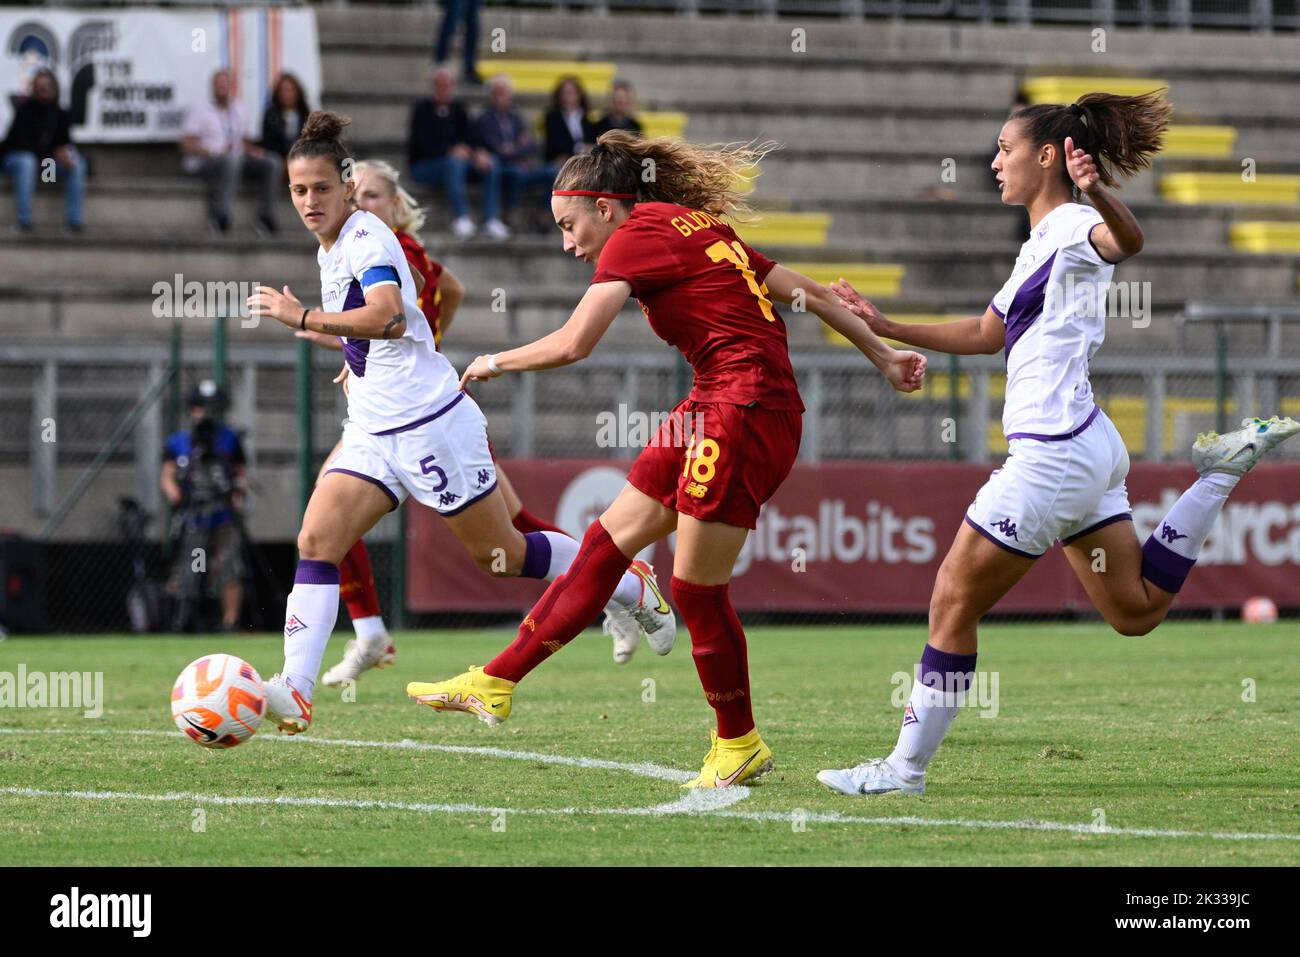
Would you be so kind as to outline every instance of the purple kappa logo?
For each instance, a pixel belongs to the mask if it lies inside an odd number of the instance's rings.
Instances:
[[[1165,541],[1171,543],[1184,538],[1188,538],[1187,534],[1178,533],[1174,528],[1167,523],[1162,523],[1161,534],[1161,538]]]
[[[487,482],[490,476],[490,473],[488,469],[484,468],[479,470],[478,475],[478,485],[481,486]]]
[[[1018,541],[1017,530],[1017,525],[1007,517],[995,523],[991,523],[992,526],[1005,536]]]
[[[286,620],[285,624],[284,633],[286,637],[291,636],[296,633],[309,627],[299,619],[295,614],[290,614]]]

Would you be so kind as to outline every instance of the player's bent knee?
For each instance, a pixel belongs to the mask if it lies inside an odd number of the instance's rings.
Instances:
[[[1163,616],[1148,615],[1115,615],[1108,619],[1113,629],[1119,634],[1126,637],[1140,637],[1149,634],[1163,620]]]

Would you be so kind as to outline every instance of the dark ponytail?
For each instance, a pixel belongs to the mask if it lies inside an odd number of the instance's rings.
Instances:
[[[330,111],[313,111],[309,115],[287,156],[286,162],[302,157],[325,157],[331,160],[342,180],[347,181],[351,178],[352,166],[350,151],[342,139],[342,130],[351,123],[348,117]]]
[[[1064,157],[1064,139],[1071,136],[1075,147],[1093,155],[1101,183],[1112,188],[1118,187],[1116,175],[1127,177],[1150,167],[1151,157],[1161,150],[1172,109],[1163,89],[1135,96],[1123,96],[1101,92],[1086,94],[1070,105],[1042,104],[1027,107],[1014,113],[1012,119],[1021,121],[1026,136],[1036,149],[1051,142]],[[1061,174],[1069,178],[1062,159]]]

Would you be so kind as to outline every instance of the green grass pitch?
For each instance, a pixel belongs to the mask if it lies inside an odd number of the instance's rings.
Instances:
[[[920,627],[781,627],[750,630],[750,659],[758,725],[775,753],[776,771],[727,806],[684,813],[676,781],[620,765],[641,763],[693,774],[707,750],[712,715],[699,690],[684,630],[672,655],[656,659],[645,646],[626,667],[611,663],[608,640],[589,631],[521,684],[510,720],[494,730],[463,714],[438,715],[404,697],[406,680],[445,677],[486,660],[513,635],[502,628],[401,634],[397,667],[366,674],[349,703],[335,690],[319,688],[311,733],[286,741],[269,727],[233,751],[204,751],[172,731],[168,690],[184,664],[205,653],[225,651],[247,658],[266,676],[282,662],[279,636],[13,638],[0,644],[0,672],[103,671],[105,710],[97,720],[67,709],[0,708],[0,865],[153,864],[205,865],[822,864],[1279,865],[1300,863],[1300,721],[1295,696],[1300,679],[1294,623],[1260,627],[1170,622],[1146,638],[1120,638],[1099,625],[994,625],[983,629],[979,669],[998,675],[997,716],[961,713],[930,771],[926,796],[840,797],[815,782],[815,771],[888,753],[901,720],[890,678],[915,664],[926,634]],[[616,768],[553,762],[548,755],[615,762]],[[342,649],[343,624],[326,654],[327,667]],[[408,739],[418,747],[382,747]]]

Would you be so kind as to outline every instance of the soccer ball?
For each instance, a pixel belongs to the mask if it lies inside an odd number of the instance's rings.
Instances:
[[[1278,615],[1278,609],[1274,601],[1267,597],[1257,596],[1249,599],[1242,605],[1241,617],[1244,622],[1254,624],[1270,624],[1276,622]]]
[[[172,688],[171,701],[172,715],[176,725],[200,746],[208,748],[230,748],[248,740],[259,728],[265,712],[265,694],[261,678],[250,664],[233,655],[215,654],[196,659],[182,671]]]

